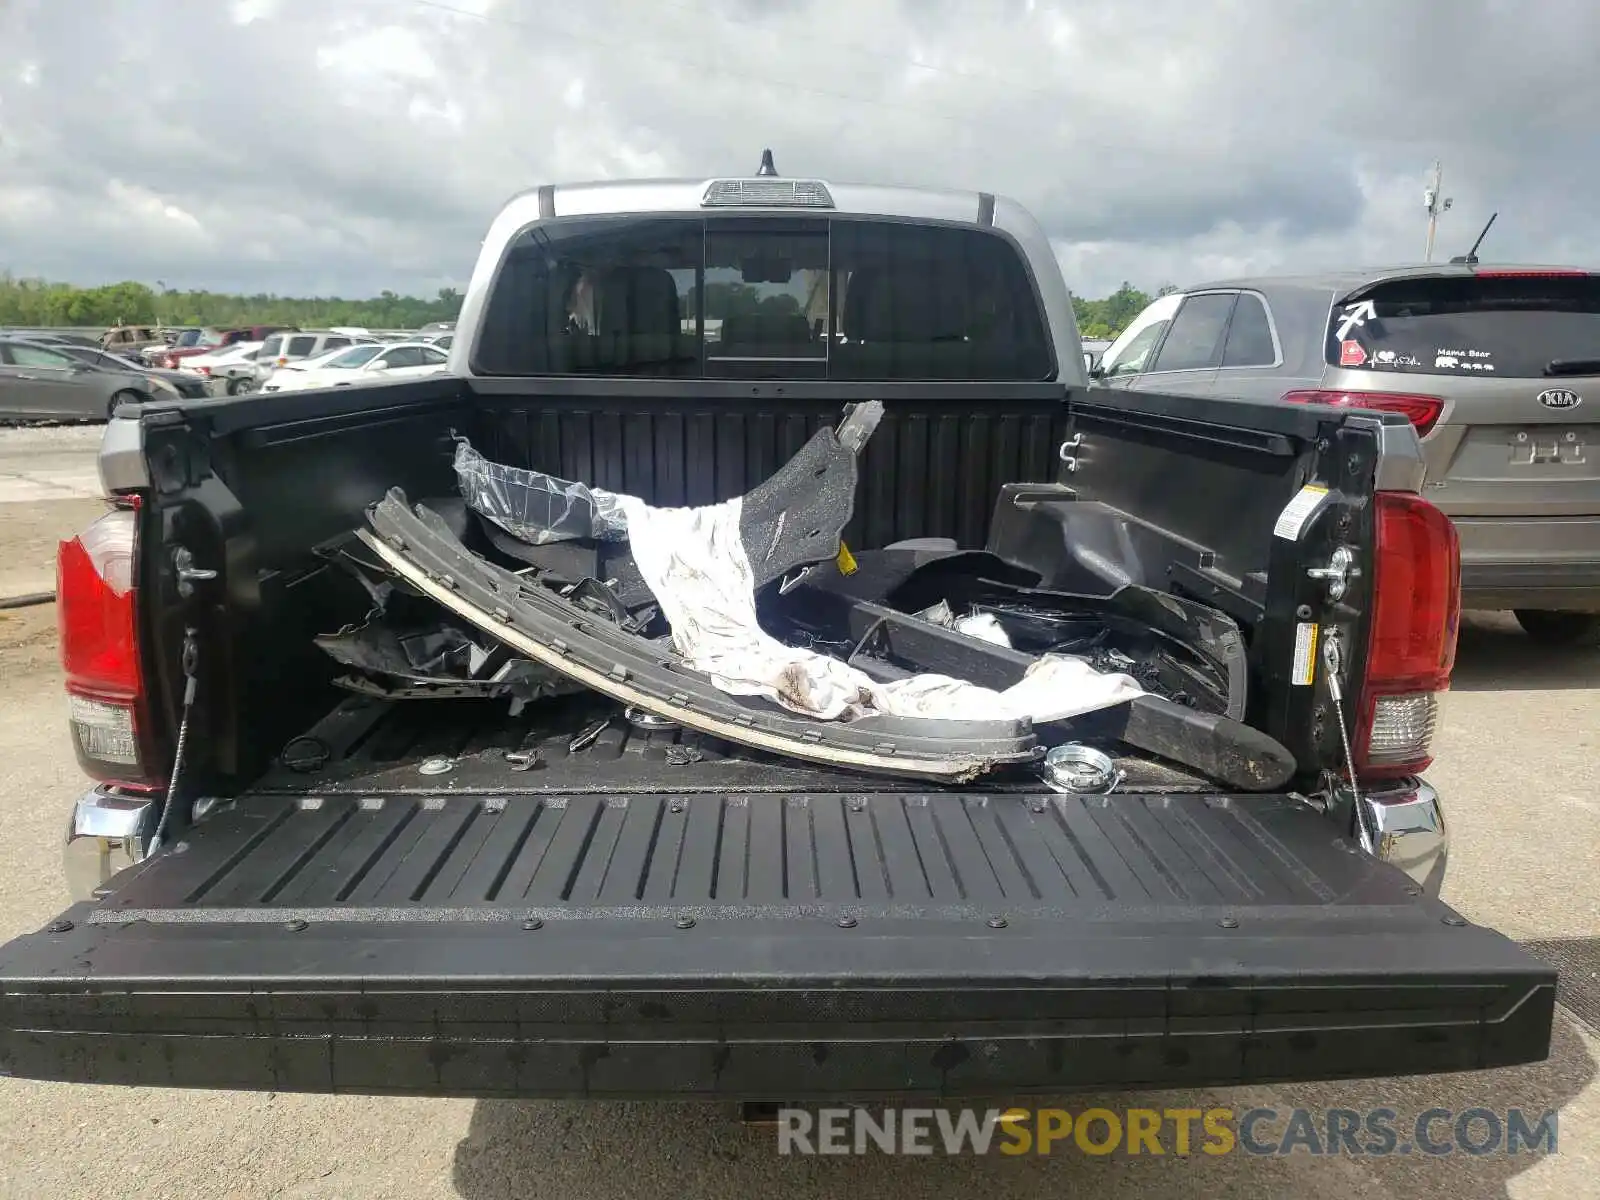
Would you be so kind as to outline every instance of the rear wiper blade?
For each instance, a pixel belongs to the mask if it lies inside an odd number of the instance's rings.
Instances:
[[[1544,376],[1551,377],[1578,375],[1600,374],[1600,358],[1580,358],[1578,359],[1555,359],[1547,363],[1543,371]]]

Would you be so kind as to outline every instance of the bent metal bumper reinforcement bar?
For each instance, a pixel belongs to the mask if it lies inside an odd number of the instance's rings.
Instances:
[[[438,515],[420,504],[414,510],[398,488],[370,509],[371,528],[358,534],[397,576],[463,620],[534,660],[601,694],[726,741],[810,762],[847,766],[863,771],[954,782],[972,780],[1004,764],[1035,762],[1042,753],[1029,720],[970,721],[874,716],[846,723],[803,718],[773,705],[723,694],[707,677],[689,669],[673,649],[629,634],[546,589],[482,559],[462,545]]]

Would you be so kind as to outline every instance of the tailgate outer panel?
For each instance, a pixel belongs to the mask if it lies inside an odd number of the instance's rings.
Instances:
[[[1548,1054],[1556,974],[1495,932],[1465,924],[1395,870],[1349,849],[1322,815],[1287,797],[1078,797],[943,793],[850,795],[252,797],[191,831],[189,843],[119,876],[102,902],[68,910],[69,930],[31,934],[0,949],[0,1068],[19,1076],[111,1083],[466,1096],[715,1096],[769,1099],[1046,1092],[1078,1087],[1194,1085],[1449,1071],[1535,1061]]]

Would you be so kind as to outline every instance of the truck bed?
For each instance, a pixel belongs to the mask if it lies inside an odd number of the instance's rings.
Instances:
[[[826,772],[779,795],[717,777],[726,769],[756,784],[779,766],[718,758],[638,773],[639,790],[565,787],[560,770],[487,773],[494,747],[456,746],[450,774],[423,777],[412,745],[389,777],[327,775],[324,786],[278,773],[186,832],[184,842],[114,879],[106,894],[0,953],[0,1070],[23,1077],[159,1085],[470,1096],[709,1096],[768,1099],[1043,1092],[1086,1086],[1199,1085],[1471,1069],[1538,1060],[1547,1054],[1556,976],[1495,932],[1468,925],[1394,869],[1352,849],[1323,815],[1297,797],[1152,793],[1077,798],[1023,788],[929,793]],[[637,747],[588,758],[625,763]]]

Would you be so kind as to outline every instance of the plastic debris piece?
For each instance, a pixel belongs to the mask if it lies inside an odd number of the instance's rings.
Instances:
[[[615,493],[534,471],[489,461],[463,440],[458,442],[453,465],[463,497],[469,506],[512,535],[535,545],[575,539],[625,540],[628,527]]]
[[[1010,647],[1012,642],[994,614],[982,613],[961,618],[955,621],[953,627],[958,632],[1000,646]]]

